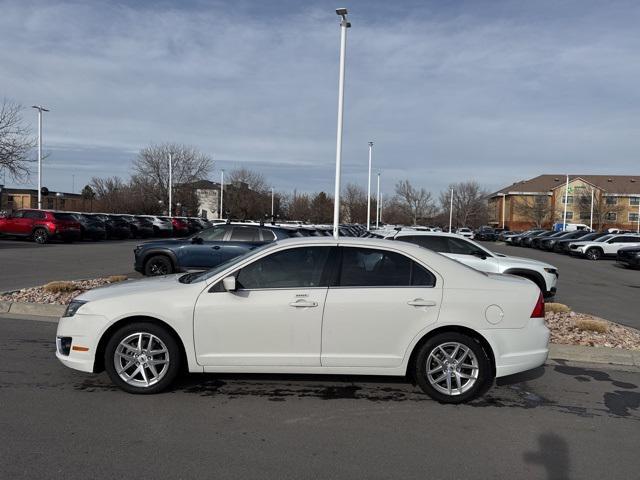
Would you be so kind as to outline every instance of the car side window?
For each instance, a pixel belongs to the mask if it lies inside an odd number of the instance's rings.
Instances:
[[[342,247],[342,259],[338,283],[339,287],[383,287],[420,286],[435,286],[435,276],[402,254],[394,252],[372,249]]]
[[[226,232],[226,228],[224,227],[215,227],[207,229],[200,231],[197,235],[205,241],[222,241]]]
[[[230,241],[260,242],[259,229],[254,227],[234,226],[232,230]]]
[[[23,218],[25,213],[24,211],[17,211],[12,214],[13,218]]]
[[[262,241],[267,242],[271,242],[276,240],[276,236],[275,236],[274,232],[268,229],[260,229],[260,231],[262,235]]]
[[[424,235],[420,236],[416,235],[417,236],[404,236],[398,237],[398,240],[413,243],[420,246],[437,252],[444,253],[449,253],[449,246],[447,242],[445,237],[438,236],[432,235]]]
[[[25,212],[24,213],[23,218],[34,219],[39,219],[44,218],[44,214],[42,212],[34,211],[27,211]]]
[[[300,288],[327,287],[329,281],[323,275],[332,247],[299,247],[273,253],[250,264],[240,270],[236,276],[236,283],[239,289]]]
[[[469,242],[456,238],[448,237],[449,251],[450,253],[454,254],[473,255],[479,249]]]

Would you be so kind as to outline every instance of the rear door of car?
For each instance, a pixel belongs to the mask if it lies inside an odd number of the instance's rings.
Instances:
[[[224,243],[220,244],[220,253],[222,262],[241,255],[250,250],[254,249],[263,244],[261,232],[259,226],[231,225],[225,239]]]
[[[402,253],[387,249],[344,246],[339,249],[338,263],[327,294],[322,325],[322,343],[321,362],[323,366],[342,367],[356,366],[367,367],[396,367],[400,365],[413,338],[422,330],[437,321],[442,298],[442,277]]]
[[[195,237],[202,239],[202,244],[197,240],[187,240],[188,243],[181,248],[182,252],[180,260],[181,266],[188,269],[205,269],[212,268],[222,263],[222,248],[225,237],[229,234],[230,227],[225,225],[221,225],[200,231]]]
[[[616,255],[619,249],[626,246],[630,246],[636,244],[640,244],[640,236],[626,235],[621,235],[613,238],[606,242],[605,247],[605,254],[610,255]]]

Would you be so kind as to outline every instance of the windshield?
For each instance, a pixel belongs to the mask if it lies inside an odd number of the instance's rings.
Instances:
[[[208,279],[214,276],[228,268],[250,257],[268,247],[274,245],[273,242],[261,246],[247,252],[237,257],[231,259],[207,271],[187,274],[179,278],[182,283],[191,283]]]
[[[614,237],[614,235],[605,235],[600,237],[599,237],[595,239],[594,238],[594,242],[603,242],[608,240]]]

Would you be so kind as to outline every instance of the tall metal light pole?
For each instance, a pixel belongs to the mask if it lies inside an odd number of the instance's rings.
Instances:
[[[272,222],[276,221],[275,220],[274,211],[274,189],[275,188],[271,187],[271,212]]]
[[[223,219],[223,203],[224,183],[224,169],[221,170],[220,191],[220,208],[219,219]]]
[[[335,178],[334,201],[333,236],[337,240],[339,236],[340,197],[342,144],[343,124],[344,88],[345,66],[346,44],[346,36],[347,30],[351,25],[347,20],[347,8],[336,9],[336,14],[341,17],[341,21],[340,25],[341,29],[339,75],[338,109],[337,128],[336,153],[336,169]]]
[[[638,220],[637,229],[637,233],[640,234],[640,197],[638,197]]]
[[[38,110],[38,188],[38,209],[42,209],[42,200],[41,196],[42,182],[42,112],[49,112],[50,110],[42,106],[38,105],[34,105],[31,107]]]
[[[376,212],[376,229],[380,228],[379,227],[380,215],[380,172],[378,172],[377,175],[377,191]]]
[[[567,205],[568,198],[569,180],[569,175],[566,176],[565,197],[564,205],[563,224],[563,230],[567,229],[566,228]]]
[[[452,231],[452,222],[453,202],[454,190],[455,189],[451,188],[450,197],[450,206],[449,225],[449,233],[453,232]]]
[[[505,227],[505,223],[506,203],[506,194],[504,193],[502,193],[503,200],[502,205],[502,228],[504,231]]]
[[[371,190],[371,180],[372,158],[372,152],[373,142],[368,142],[369,147],[368,154],[368,172],[367,195],[367,231],[371,230],[370,229],[370,220],[371,214],[370,216]]]
[[[173,154],[169,153],[169,178],[168,199],[169,215],[170,219],[173,215],[172,202],[172,155]]]
[[[593,221],[594,201],[594,189],[592,186],[591,191],[591,198],[590,217],[590,230],[593,230]]]

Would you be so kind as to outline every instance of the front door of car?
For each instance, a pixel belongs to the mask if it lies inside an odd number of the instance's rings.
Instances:
[[[442,278],[402,254],[391,250],[350,247],[340,247],[340,259],[337,276],[333,279],[327,295],[322,330],[322,366],[339,367],[396,367],[401,365],[409,346],[418,333],[437,321],[442,299]]]
[[[624,236],[618,236],[611,239],[604,244],[604,253],[607,255],[615,255],[619,249],[625,246],[629,246],[640,243],[640,237],[626,235]]]
[[[17,211],[15,215],[10,218],[8,224],[8,233],[16,235],[29,235],[32,230],[33,218],[29,218],[29,211]]]
[[[320,366],[320,355],[322,316],[327,293],[328,275],[326,269],[332,248],[328,246],[305,246],[280,250],[262,257],[234,272],[237,290],[230,292],[224,291],[221,280],[198,297],[194,312],[194,338],[198,364],[206,366],[243,366],[247,367],[278,366]]]
[[[230,228],[224,225],[214,227],[200,231],[183,250],[182,257],[180,260],[181,265],[187,269],[207,269],[212,268],[222,263],[221,249],[224,244],[224,239]]]

